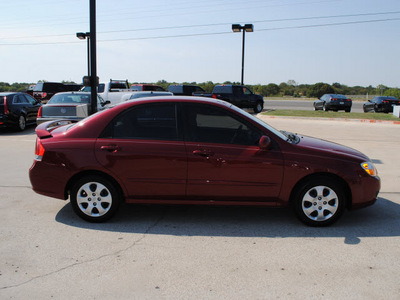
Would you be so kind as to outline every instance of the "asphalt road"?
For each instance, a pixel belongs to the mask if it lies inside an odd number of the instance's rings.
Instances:
[[[268,98],[265,98],[264,103],[264,109],[275,109],[275,110],[279,109],[302,110],[314,110],[313,105],[314,101],[308,100],[268,100]],[[363,103],[365,102],[359,101],[353,101],[352,106],[351,112],[355,112],[362,113],[363,111]]]
[[[358,149],[368,155],[376,164],[382,179],[382,187],[378,202],[372,207],[346,213],[335,225],[327,228],[309,228],[300,223],[289,209],[150,206],[126,205],[111,222],[100,224],[87,223],[75,216],[69,203],[35,194],[30,188],[28,171],[33,159],[35,135],[32,128],[23,134],[0,130],[0,258],[0,299],[364,299],[400,299],[400,162],[398,158],[400,151],[400,125],[389,124],[283,118],[267,118],[268,122],[277,128],[327,139]]]

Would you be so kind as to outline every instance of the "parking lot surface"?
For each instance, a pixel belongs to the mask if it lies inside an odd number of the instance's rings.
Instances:
[[[310,228],[299,222],[290,209],[180,206],[149,206],[125,205],[109,223],[95,224],[84,222],[73,213],[69,202],[49,198],[35,194],[30,187],[28,172],[33,160],[35,136],[33,127],[22,133],[0,130],[0,156],[2,172],[0,172],[0,299],[301,299],[400,299],[400,142],[400,125],[382,123],[376,124],[343,121],[261,117],[276,128],[330,140],[357,149],[366,154],[375,162],[382,180],[382,187],[377,203],[371,207],[346,213],[336,224],[327,228]]]

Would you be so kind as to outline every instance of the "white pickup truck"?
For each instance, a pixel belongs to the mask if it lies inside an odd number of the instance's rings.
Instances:
[[[123,96],[128,94],[132,94],[132,90],[129,90],[129,85],[127,80],[114,80],[110,79],[110,81],[105,83],[99,83],[97,91],[99,96],[105,101],[110,101],[110,105],[113,105],[119,103],[123,101],[122,98]],[[82,91],[89,92],[90,92],[90,87],[85,87],[80,90]]]

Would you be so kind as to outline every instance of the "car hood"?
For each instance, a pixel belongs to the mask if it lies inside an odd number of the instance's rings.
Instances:
[[[296,146],[306,151],[315,155],[322,155],[326,154],[332,157],[337,157],[355,159],[362,161],[371,161],[368,157],[359,151],[346,146],[342,145],[332,142],[316,138],[307,136],[299,136],[300,140]]]

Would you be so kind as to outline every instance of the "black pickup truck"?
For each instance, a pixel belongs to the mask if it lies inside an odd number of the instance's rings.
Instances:
[[[209,97],[226,101],[231,103],[238,107],[243,108],[252,108],[256,114],[263,110],[264,102],[263,97],[260,95],[254,94],[248,87],[240,85],[216,85],[213,90],[211,94],[197,93],[193,93],[193,96]]]

